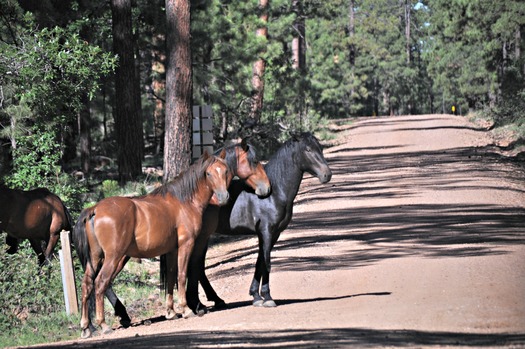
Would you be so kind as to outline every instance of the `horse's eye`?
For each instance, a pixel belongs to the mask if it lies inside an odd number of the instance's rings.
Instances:
[[[206,174],[208,177],[211,176],[210,172],[207,171]]]

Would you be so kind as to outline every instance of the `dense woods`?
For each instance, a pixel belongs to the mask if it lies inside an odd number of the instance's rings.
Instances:
[[[66,175],[79,168],[88,176],[93,170],[93,160],[100,156],[110,157],[118,167],[118,177],[123,182],[140,177],[145,153],[164,160],[166,174],[171,178],[190,162],[191,105],[212,105],[214,113],[214,136],[218,146],[228,139],[249,135],[258,139],[264,151],[291,131],[319,129],[329,118],[451,112],[453,104],[458,113],[483,112],[502,122],[523,116],[525,60],[524,53],[525,3],[515,0],[495,3],[491,1],[335,0],[170,1],[116,0],[99,2],[46,0],[37,2],[1,0],[0,7],[0,110],[2,146],[2,174],[9,185],[25,188],[43,184],[55,188],[70,182]]]

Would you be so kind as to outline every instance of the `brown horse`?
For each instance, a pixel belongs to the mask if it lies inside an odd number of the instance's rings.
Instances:
[[[10,255],[17,252],[19,240],[28,239],[33,249],[37,255],[40,266],[51,259],[52,254],[57,243],[62,230],[71,230],[73,222],[69,212],[59,197],[44,188],[40,188],[28,191],[17,190],[8,188],[0,184],[0,231],[4,231],[7,233],[6,242],[10,247],[7,251]]]
[[[225,151],[225,160],[232,174],[240,179],[244,182],[259,196],[263,197],[269,194],[271,189],[270,182],[262,165],[257,158],[256,152],[253,146],[247,143],[247,139],[243,139],[239,144],[232,145],[218,151],[217,153]],[[161,256],[161,284],[166,292],[167,300],[167,310],[166,317],[169,319],[175,317],[175,311],[173,308],[173,293],[175,280],[167,274],[166,257],[173,258],[171,254]],[[188,275],[197,275],[197,272],[191,272],[190,269],[199,268],[203,258],[201,254],[197,255],[194,253],[197,250],[205,253],[209,236],[202,238],[200,232],[196,238],[194,247],[188,267]],[[115,310],[115,315],[120,317],[120,323],[125,327],[130,325],[131,320],[123,304],[118,298],[111,287],[106,290],[106,295]],[[213,222],[217,221],[216,216],[219,212],[217,206],[211,205],[205,209],[203,216],[203,226],[208,224],[211,220]],[[205,310],[203,306],[194,305],[188,304],[190,308],[199,311],[204,312]],[[172,268],[171,275],[175,275],[175,271]],[[190,293],[189,299],[195,299]],[[176,267],[175,262],[172,267]]]
[[[264,197],[270,194],[271,187],[270,182],[262,165],[257,159],[254,148],[246,143],[244,138],[240,144],[224,148],[226,152],[226,160],[233,174],[241,179],[247,190],[255,191],[256,196]],[[167,320],[175,317],[177,313],[185,317],[191,316],[195,313],[201,315],[206,312],[206,308],[200,303],[196,304],[188,304],[189,308],[186,312],[181,312],[180,309],[175,310],[173,306],[173,293],[175,281],[171,275],[174,275],[174,271],[167,266],[176,266],[173,262],[176,257],[175,253],[169,253],[162,257],[160,262],[161,284],[167,293],[166,314]],[[200,253],[204,253],[207,249],[209,235],[204,236],[199,232],[195,241],[195,246],[189,262],[188,271],[188,277],[197,275],[197,271],[192,271],[200,268],[201,262],[204,263],[204,256]],[[219,207],[215,205],[211,205],[206,208],[203,217],[203,226],[208,226],[218,221]],[[198,299],[198,295],[189,294],[189,300]],[[198,289],[188,289],[187,292],[198,293]],[[193,253],[199,250],[199,254]],[[188,285],[192,282],[188,279]]]
[[[112,197],[104,199],[91,208],[83,210],[74,229],[73,238],[79,257],[86,268],[82,284],[82,308],[81,321],[82,337],[87,339],[91,334],[90,321],[87,303],[94,287],[96,315],[95,323],[100,326],[104,333],[111,332],[111,328],[105,323],[104,308],[104,294],[116,276],[122,269],[130,257],[151,258],[170,252],[176,252],[177,257],[175,261],[179,266],[178,270],[179,296],[179,306],[183,309],[187,308],[185,288],[187,267],[196,236],[202,226],[202,213],[209,203],[224,205],[228,200],[227,188],[232,178],[230,171],[224,159],[224,151],[219,157],[204,155],[186,171],[170,182],[158,188],[150,194],[139,197]]]

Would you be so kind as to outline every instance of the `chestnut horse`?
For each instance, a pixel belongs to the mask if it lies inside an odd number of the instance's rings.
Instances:
[[[10,255],[17,252],[19,240],[28,239],[33,249],[37,255],[40,267],[50,259],[57,243],[62,230],[70,231],[72,227],[73,222],[69,212],[59,197],[44,188],[40,188],[28,191],[18,190],[8,188],[0,184],[0,231],[4,231],[7,233],[6,242],[10,247],[7,251]]]
[[[226,154],[225,159],[233,175],[237,177],[245,183],[259,196],[263,197],[268,195],[271,189],[270,182],[262,165],[258,160],[254,147],[248,143],[244,138],[240,143],[218,150],[216,154],[224,150]],[[173,306],[173,300],[174,278],[168,284],[168,278],[166,262],[166,255],[162,255],[160,263],[161,275],[161,284],[167,295],[167,318],[172,318],[176,315]],[[120,322],[124,327],[129,326],[131,320],[124,306],[110,286],[106,292],[106,296],[115,310],[115,315],[120,317]],[[200,233],[196,236],[194,251],[199,250],[199,254],[192,253],[188,268],[198,268],[202,260],[201,253],[205,253],[209,236],[202,238]],[[218,207],[211,205],[206,208],[203,215],[203,224],[209,225],[207,222],[217,221]],[[197,305],[189,305],[191,309],[200,309]],[[192,274],[188,269],[188,274],[197,275],[196,271]],[[190,294],[188,300],[194,298]],[[168,254],[168,259],[173,257]],[[173,269],[170,273],[174,273]]]
[[[104,294],[130,257],[151,258],[173,251],[177,257],[174,262],[178,264],[178,274],[179,306],[183,309],[187,308],[185,287],[188,262],[193,248],[195,238],[202,225],[202,213],[209,203],[224,205],[228,200],[227,188],[232,178],[230,171],[224,159],[225,151],[218,157],[205,154],[194,164],[172,181],[158,188],[148,195],[130,198],[126,197],[112,197],[104,199],[92,207],[83,210],[74,229],[73,240],[85,272],[82,284],[82,308],[81,319],[82,339],[91,336],[91,322],[87,303],[94,288],[96,315],[95,324],[100,326],[104,334],[112,331],[111,327],[106,324],[104,312]]]

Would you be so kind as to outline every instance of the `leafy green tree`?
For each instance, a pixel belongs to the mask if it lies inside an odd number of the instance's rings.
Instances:
[[[44,186],[60,195],[71,187],[71,182],[61,171],[61,161],[64,148],[63,140],[70,124],[69,120],[76,120],[76,116],[82,105],[81,95],[86,94],[91,97],[96,93],[100,76],[111,72],[116,64],[114,58],[100,49],[85,42],[74,29],[57,27],[50,29],[34,30],[35,26],[29,15],[23,19],[19,17],[1,30],[2,33],[9,32],[10,36],[0,42],[0,86],[3,92],[3,101],[0,111],[3,125],[11,125],[2,130],[3,136],[11,139],[13,163],[11,172],[6,180],[10,185],[23,189],[27,189],[37,186]],[[11,3],[15,12],[17,7]]]

